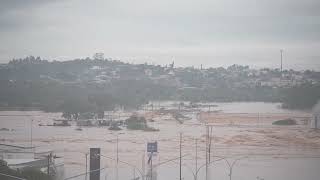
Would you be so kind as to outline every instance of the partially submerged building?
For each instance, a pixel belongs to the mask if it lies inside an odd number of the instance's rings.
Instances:
[[[5,144],[0,144],[0,159],[35,159],[35,148],[33,147],[28,147],[20,146]]]
[[[48,172],[48,168],[52,174],[61,176],[61,171],[63,175],[63,172],[64,167],[63,165],[63,161],[61,160],[57,161],[54,159],[56,159],[54,155],[53,156],[53,151],[47,151],[37,152],[35,151],[35,147],[29,147],[21,146],[6,144],[0,144],[0,159],[5,161],[7,164],[9,168],[17,170],[19,169],[21,170],[27,168],[34,168],[42,170],[47,170],[43,172]]]

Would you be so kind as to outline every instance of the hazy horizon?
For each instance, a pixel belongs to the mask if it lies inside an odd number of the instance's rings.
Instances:
[[[228,66],[234,64],[248,65],[255,68],[267,67],[276,68],[280,66],[280,49],[284,49],[284,69],[307,69],[320,70],[320,18],[320,2],[314,0],[300,1],[296,0],[260,1],[245,0],[236,2],[219,0],[211,1],[207,0],[199,1],[190,0],[184,1],[179,0],[171,1],[151,1],[141,0],[132,2],[127,0],[115,1],[54,0],[56,1],[42,0],[21,1],[15,0],[2,0],[0,8],[0,38],[2,43],[0,47],[0,63],[6,63],[14,58],[22,58],[29,55],[40,56],[45,59],[62,61],[76,58],[91,57],[96,52],[103,52],[108,57],[132,63],[141,63],[145,62],[164,65],[171,63],[173,58],[177,66],[181,66],[210,67]]]

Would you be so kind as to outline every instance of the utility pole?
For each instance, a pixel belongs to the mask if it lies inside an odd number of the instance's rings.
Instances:
[[[182,134],[180,131],[180,160],[179,165],[180,163],[180,169],[179,167],[180,171],[180,180],[182,180]]]
[[[206,180],[208,180],[208,142],[209,128],[207,124],[206,127],[206,176],[205,174]]]
[[[210,126],[210,134],[209,131],[209,125],[206,125],[206,180],[210,179],[209,178],[209,165],[211,162],[211,150],[212,134],[212,126]]]
[[[196,148],[196,153],[195,157],[196,155],[195,160],[195,180],[197,180],[198,166],[198,141],[197,143],[198,139],[195,140]]]
[[[119,149],[118,151],[119,146],[118,145],[119,141],[118,134],[117,135],[117,165],[119,161],[119,155],[118,157]]]
[[[208,161],[210,165],[211,162],[211,151],[212,137],[212,126],[209,126],[210,135],[209,133],[208,136],[209,141],[208,152]]]
[[[213,128],[212,126],[208,126],[207,132],[208,134],[208,164],[211,164],[211,156],[212,138]],[[210,175],[208,170],[208,176]],[[210,177],[207,178],[210,179]]]
[[[50,176],[50,156],[52,154],[47,155],[47,175]]]
[[[31,119],[30,126],[30,137],[31,149],[33,145],[33,128],[32,123],[33,125],[33,119]]]
[[[133,168],[133,180],[136,180],[136,175],[135,168]]]
[[[283,49],[280,50],[281,62],[281,70],[280,68],[282,74],[283,68]]]
[[[87,162],[88,153],[85,154],[86,160],[86,168],[85,172],[86,172],[85,176],[85,180],[87,180],[87,172],[88,174],[87,170],[88,170],[87,166],[88,162],[87,164],[88,160]]]
[[[142,161],[142,174],[143,172],[142,180],[146,179],[145,178],[145,151],[143,152]]]
[[[118,180],[119,175],[118,174],[118,170],[119,156],[119,148],[118,150],[119,146],[118,147],[119,140],[118,135],[117,133],[117,136],[116,145],[117,143],[116,148],[117,149],[116,156],[117,156],[116,163],[116,180]]]
[[[154,112],[154,106],[152,102],[151,107],[152,105],[152,111],[151,115],[152,115],[151,119],[153,119],[154,115],[153,110]]]
[[[151,179],[149,180],[153,180],[153,163],[152,159],[154,159],[152,157],[153,155],[151,151],[151,176],[150,174]]]

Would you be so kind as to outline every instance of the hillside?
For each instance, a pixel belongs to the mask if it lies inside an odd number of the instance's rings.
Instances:
[[[192,67],[175,67],[173,63],[165,66],[144,64],[129,64],[117,60],[96,58],[77,59],[64,62],[43,60],[39,57],[30,56],[23,59],[15,59],[6,64],[0,65],[0,108],[18,107],[23,108],[32,107],[47,111],[63,111],[67,108],[71,111],[98,111],[112,109],[118,106],[126,108],[135,108],[152,100],[170,100],[201,101],[250,101],[283,102],[285,107],[303,109],[312,107],[320,97],[320,72],[286,70],[281,73],[278,69],[251,69],[247,66],[233,65],[227,68],[219,67],[220,68],[199,69]],[[305,100],[302,102],[294,97],[300,97]]]

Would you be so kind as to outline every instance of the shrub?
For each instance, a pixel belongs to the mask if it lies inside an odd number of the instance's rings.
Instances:
[[[279,120],[272,123],[274,125],[297,125],[297,124],[296,120],[288,118],[289,119]]]

